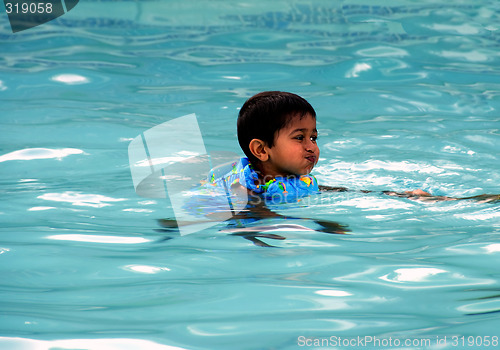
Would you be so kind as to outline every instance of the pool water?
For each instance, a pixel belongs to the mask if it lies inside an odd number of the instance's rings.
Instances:
[[[255,1],[251,2],[127,1],[81,1],[71,12],[49,23],[13,35],[5,14],[0,25],[0,175],[0,349],[266,349],[387,348],[424,349],[496,348],[500,334],[500,204],[472,201],[422,202],[380,194],[385,190],[403,191],[421,188],[433,194],[458,197],[500,193],[500,114],[500,3],[496,1],[394,1],[388,6],[379,1]],[[241,237],[224,232],[224,223],[186,236],[162,231],[157,220],[174,216],[169,200],[142,198],[135,193],[129,168],[127,148],[132,139],[153,126],[195,112],[208,152],[228,150],[241,154],[236,138],[236,116],[245,99],[262,90],[290,90],[306,98],[316,108],[321,156],[314,173],[321,184],[348,187],[354,191],[317,195],[299,203],[272,207],[282,215],[305,218],[292,222],[310,229],[272,231],[286,240],[260,239],[275,248],[257,246]],[[334,221],[349,228],[348,234],[321,233],[310,219]],[[255,225],[284,223],[271,218]],[[356,343],[359,336],[378,341]]]

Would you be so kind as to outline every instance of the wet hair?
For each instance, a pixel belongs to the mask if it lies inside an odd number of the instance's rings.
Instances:
[[[274,146],[274,141],[278,132],[289,124],[294,118],[298,117],[301,119],[308,114],[315,118],[316,113],[312,106],[303,98],[293,93],[277,91],[266,91],[257,94],[248,99],[240,109],[237,122],[237,129],[238,141],[243,151],[250,161],[255,164],[259,161],[251,152],[249,148],[250,141],[253,139],[259,139],[263,141],[270,147]]]

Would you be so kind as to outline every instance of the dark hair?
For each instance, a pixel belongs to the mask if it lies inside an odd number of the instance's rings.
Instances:
[[[257,94],[248,99],[243,105],[239,112],[237,123],[237,133],[240,146],[250,162],[255,164],[258,160],[251,152],[249,148],[249,144],[252,139],[259,139],[265,142],[269,147],[273,146],[275,137],[277,132],[288,125],[295,117],[302,118],[309,113],[315,119],[316,113],[312,106],[303,98],[295,94],[286,92],[276,91],[266,91]]]

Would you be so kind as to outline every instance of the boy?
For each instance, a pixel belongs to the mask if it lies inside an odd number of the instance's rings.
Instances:
[[[222,176],[216,177],[214,171],[209,178],[209,185],[232,194],[232,199],[239,198],[249,199],[246,209],[232,216],[233,224],[241,227],[234,233],[252,241],[255,245],[268,246],[256,238],[261,237],[277,239],[285,239],[277,235],[259,233],[259,227],[247,227],[244,223],[272,217],[279,217],[283,219],[299,219],[280,215],[268,209],[265,203],[296,202],[302,197],[324,191],[348,191],[343,187],[319,186],[315,177],[310,174],[319,159],[320,151],[317,143],[316,114],[314,109],[305,99],[292,93],[276,91],[267,91],[256,94],[245,102],[238,115],[237,126],[238,141],[246,157],[231,164],[233,168]],[[388,195],[428,201],[449,200],[457,200],[458,198],[432,196],[426,192],[419,189],[402,193],[387,191],[382,192]],[[311,220],[322,227],[317,231],[332,233],[344,233],[348,231],[343,225],[328,221]],[[498,201],[499,195],[481,195],[462,199],[476,199],[482,201]],[[171,221],[165,220],[160,222],[162,226],[171,228],[176,225]],[[217,211],[205,216],[216,220]],[[367,193],[372,191],[361,191]]]
[[[319,159],[320,151],[316,141],[318,136],[316,125],[316,113],[314,109],[305,99],[292,93],[276,91],[267,91],[256,94],[245,102],[240,111],[237,122],[237,133],[240,146],[247,157],[242,159],[235,169],[223,178],[233,189],[237,182],[248,190],[250,195],[259,194],[266,200],[281,201],[295,201],[302,197],[321,191],[346,191],[346,188],[339,187],[319,186],[315,177],[310,174]],[[422,190],[416,190],[396,195],[413,196],[430,196]]]
[[[284,201],[294,201],[301,197],[318,192],[318,186],[316,178],[309,174],[316,164],[319,157],[319,148],[317,144],[316,114],[312,106],[304,99],[294,94],[284,92],[271,91],[259,93],[247,100],[240,110],[237,123],[238,141],[247,158],[242,158],[236,168],[223,179],[233,188],[237,184],[243,186],[252,195],[258,194],[267,201],[279,202]]]
[[[238,141],[246,157],[230,165],[231,170],[222,172],[223,176],[215,175],[221,171],[214,169],[209,176],[209,181],[205,188],[214,188],[217,195],[204,201],[195,199],[200,203],[206,204],[205,208],[214,208],[212,212],[204,215],[209,220],[218,218],[217,200],[227,199],[219,193],[227,193],[228,199],[233,204],[239,200],[247,204],[245,210],[233,214],[228,223],[230,230],[226,231],[245,238],[260,246],[270,246],[256,238],[286,239],[281,236],[263,232],[276,227],[260,226],[247,226],[252,222],[267,218],[300,219],[281,215],[270,210],[265,204],[270,203],[295,202],[308,195],[318,193],[319,187],[316,178],[310,174],[318,160],[320,152],[317,144],[316,113],[312,106],[303,98],[290,92],[268,91],[257,94],[246,101],[240,110],[237,122]],[[331,233],[344,233],[348,230],[342,225],[332,221],[312,220],[320,227],[316,230]],[[162,220],[159,224],[166,228],[174,228],[176,224],[171,220]],[[279,227],[290,229],[308,229],[300,225],[286,224]],[[198,198],[208,199],[202,196]]]
[[[240,184],[247,188],[251,194],[257,193],[263,195],[265,199],[292,200],[320,191],[348,191],[343,187],[318,186],[315,177],[309,174],[317,163],[320,152],[316,142],[318,135],[316,128],[316,114],[314,109],[305,99],[292,93],[276,91],[267,91],[256,94],[245,102],[239,113],[237,124],[238,141],[247,158],[240,161],[241,166],[250,168],[250,176],[245,176],[246,184],[242,182],[240,177]],[[485,194],[471,197],[457,198],[442,196],[434,196],[420,189],[401,193],[390,191],[383,191],[384,194],[424,201],[444,201],[468,199],[473,199],[482,202],[498,202],[500,196]],[[361,191],[367,193],[372,191]],[[233,185],[235,180],[233,176]]]

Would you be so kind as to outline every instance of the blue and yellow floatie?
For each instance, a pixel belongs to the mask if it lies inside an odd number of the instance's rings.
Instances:
[[[279,176],[269,180],[264,184],[259,184],[259,177],[257,172],[247,158],[243,157],[238,161],[229,164],[230,170],[228,168],[211,170],[208,177],[208,185],[230,190],[232,186],[239,183],[244,187],[263,197],[267,201],[274,203],[289,202],[294,202],[298,200],[302,197],[308,196],[319,192],[317,179],[312,175],[293,176],[283,177]]]

